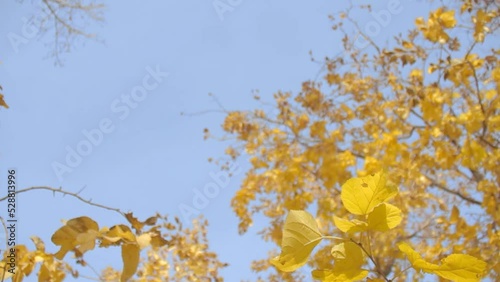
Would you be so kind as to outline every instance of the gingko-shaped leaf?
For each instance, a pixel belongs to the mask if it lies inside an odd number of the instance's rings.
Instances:
[[[292,210],[289,213],[285,221],[280,255],[271,260],[271,263],[280,270],[286,272],[291,272],[306,264],[308,258],[313,249],[321,240],[323,236],[319,230],[316,222],[312,215],[305,211],[297,210]]]
[[[387,178],[385,173],[381,172],[364,177],[356,178],[352,178],[345,182],[346,183],[342,186],[341,197],[342,201],[345,207],[350,213],[358,215],[365,215],[370,213],[377,206],[395,196],[398,191],[396,187],[387,184]]]
[[[66,224],[54,233],[51,239],[55,245],[61,246],[60,250],[54,255],[59,260],[63,259],[67,252],[73,250],[77,256],[81,256],[85,251],[92,250],[95,246],[95,241],[98,235],[98,224],[87,216],[77,217],[66,222]]]
[[[125,282],[134,275],[137,269],[139,263],[140,253],[140,248],[138,244],[134,243],[123,243],[122,246],[122,253],[123,269],[120,282]]]
[[[331,253],[334,258],[334,264],[333,269],[325,270],[314,270],[312,273],[313,278],[322,281],[332,282],[349,281],[356,281],[364,278],[370,273],[366,270],[361,268],[365,262],[365,258],[361,249],[359,246],[352,242],[346,242],[334,246],[331,251]]]
[[[416,270],[421,270],[427,273],[435,274],[443,278],[459,282],[464,281],[479,281],[485,274],[487,263],[470,255],[460,254],[452,254],[441,260],[441,265],[439,265],[427,262],[415,251],[406,243],[399,243],[398,248],[405,254],[412,265]]]

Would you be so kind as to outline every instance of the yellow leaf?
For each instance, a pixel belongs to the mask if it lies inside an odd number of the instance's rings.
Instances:
[[[454,17],[455,10],[450,10],[448,11],[443,13],[439,15],[440,24],[446,28],[451,28],[455,26],[456,25],[456,21]]]
[[[4,100],[4,98],[3,100],[4,95],[0,94],[0,106],[2,106],[8,109],[9,107]]]
[[[483,146],[476,141],[467,139],[465,143],[462,147],[461,153],[462,161],[462,165],[471,168],[476,168],[480,166],[483,161],[487,156],[487,153]]]
[[[345,242],[334,246],[331,251],[331,253],[335,261],[333,269],[323,270],[315,270],[312,272],[313,278],[322,281],[334,282],[347,281],[355,281],[363,279],[368,275],[368,271],[360,268],[365,262],[365,258],[361,249],[359,246],[352,242]]]
[[[151,237],[150,244],[154,250],[157,250],[159,248],[169,244],[169,241],[166,240],[162,237],[161,232],[155,229],[153,229],[150,231]]]
[[[0,277],[4,277],[4,279],[7,279],[13,276],[13,274],[7,270],[9,270],[9,265],[4,261],[0,261]]]
[[[378,206],[374,208],[374,209],[368,216],[368,225],[367,229],[377,231],[387,231],[399,225],[402,219],[401,213],[400,209],[390,204],[386,203],[383,203]]]
[[[323,121],[317,121],[313,123],[312,124],[310,127],[310,136],[313,138],[323,138],[326,133],[326,122],[322,120]]]
[[[408,259],[414,268],[428,273],[435,274],[443,278],[459,282],[474,281],[480,281],[480,278],[485,275],[487,264],[483,261],[471,256],[463,254],[453,254],[443,259],[441,265],[433,264],[426,261],[406,243],[399,243],[398,248],[404,253],[405,253]]]
[[[151,244],[150,243],[152,238],[151,239],[151,234],[147,233],[145,233],[138,236],[137,236],[136,240],[141,250],[142,249],[146,247]]]
[[[342,264],[342,268],[347,266],[354,269],[359,268],[364,264],[365,258],[361,249],[358,245],[352,242],[346,242],[335,245],[331,250],[331,253],[335,260],[335,265]]]
[[[420,103],[423,116],[425,120],[433,121],[437,121],[441,119],[442,119],[442,106],[437,103],[435,103],[427,98]]]
[[[484,9],[479,9],[475,17],[473,17],[473,22],[475,23],[474,34],[474,39],[478,42],[482,42],[484,41],[485,33],[489,32],[489,28],[485,25],[488,23],[497,15],[494,13],[488,13],[483,10]]]
[[[334,222],[336,227],[343,232],[347,233],[351,233],[362,232],[366,230],[367,230],[368,224],[365,222],[358,220],[354,220],[350,221],[345,219],[334,216]]]
[[[415,269],[420,270],[429,271],[434,269],[438,267],[437,265],[426,262],[418,253],[411,248],[408,244],[403,242],[398,244],[398,248],[405,254],[412,265]]]
[[[306,264],[308,258],[313,249],[321,240],[323,236],[318,229],[315,219],[308,212],[299,210],[291,210],[288,215],[285,221],[281,249],[281,254],[277,257],[273,258],[271,262],[275,267],[284,272],[291,272]]]
[[[403,41],[402,44],[404,48],[410,49],[414,48],[414,47],[413,43],[407,41]]]
[[[119,245],[121,241],[122,242],[135,242],[136,238],[129,227],[125,225],[116,225],[110,228],[110,230],[103,234],[103,238],[101,242],[101,247],[107,247],[111,245]]]
[[[492,78],[496,83],[500,84],[500,66],[497,66],[496,68],[492,70],[491,75]]]
[[[452,209],[451,215],[450,216],[450,220],[448,220],[452,223],[454,223],[458,222],[458,221],[460,217],[460,213],[457,207],[454,205]]]
[[[140,249],[138,245],[133,243],[128,244],[126,243],[122,245],[122,253],[123,269],[121,277],[121,282],[125,282],[129,280],[128,279],[134,275],[137,269],[139,262],[140,253]]]
[[[345,182],[346,183],[342,186],[341,197],[342,201],[346,209],[353,214],[361,215],[365,215],[373,211],[373,209],[381,203],[386,201],[393,197],[397,194],[398,189],[391,185],[387,185],[387,178],[384,172],[380,172],[364,177],[356,178],[352,178]]]
[[[414,69],[410,72],[409,77],[412,78],[413,78],[419,81],[422,81],[423,77],[422,70],[418,69]]]
[[[40,270],[38,274],[39,281],[50,281],[51,277],[50,276],[50,272],[46,265],[47,264],[42,264],[40,268]]]
[[[439,67],[434,64],[430,64],[427,71],[430,75],[431,74],[438,69],[438,68]]]
[[[45,252],[45,245],[43,241],[38,237],[37,236],[33,236],[29,238],[32,240],[36,247],[36,250],[43,252]]]
[[[338,273],[333,270],[313,270],[312,273],[313,278],[324,282],[346,282],[357,281],[361,280],[367,276],[370,273],[366,270],[360,269],[362,270],[353,271],[355,270],[348,272],[350,273]]]
[[[93,249],[95,245],[95,240],[98,234],[98,224],[88,217],[85,216],[76,218],[66,221],[66,225],[57,230],[53,235],[51,239],[55,245],[61,246],[60,250],[54,255],[58,259],[63,259],[67,252],[73,250],[77,256],[81,256],[85,251]]]
[[[463,254],[453,254],[443,259],[441,264],[438,269],[434,270],[434,273],[446,279],[447,279],[459,282],[462,281],[480,281],[480,278],[484,276],[487,265],[485,262],[476,258],[475,257]]]
[[[133,213],[126,213],[125,216],[126,218],[135,230],[139,232],[140,231],[141,231],[144,225],[144,223],[139,221],[136,217],[133,216]]]

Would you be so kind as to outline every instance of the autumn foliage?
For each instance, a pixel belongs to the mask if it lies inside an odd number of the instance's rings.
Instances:
[[[3,279],[12,278],[12,281],[21,281],[33,274],[34,269],[39,267],[38,276],[38,281],[62,281],[70,275],[77,279],[80,275],[69,262],[74,260],[82,266],[88,266],[83,254],[98,248],[120,247],[123,267],[120,271],[107,267],[99,276],[99,281],[197,281],[201,278],[213,281],[222,281],[218,271],[227,264],[218,261],[217,255],[208,249],[206,227],[207,221],[194,220],[192,228],[184,228],[178,217],[171,221],[166,217],[159,215],[153,216],[141,222],[130,213],[124,214],[127,224],[119,224],[109,227],[99,227],[97,222],[86,216],[70,219],[52,235],[51,242],[60,248],[58,252],[52,253],[46,251],[44,242],[39,238],[35,236],[31,238],[35,246],[35,250],[30,250],[24,245],[16,246],[17,263],[14,273],[9,272],[8,251],[4,255],[4,259],[0,264],[2,268],[0,274]],[[73,259],[68,259],[68,252],[73,254]],[[141,251],[146,254],[141,259]]]
[[[322,235],[314,218],[305,211],[291,210],[285,221],[280,255],[270,261],[279,271],[290,272],[294,271],[307,263],[309,255],[322,239],[333,239],[341,242],[332,247],[331,254],[334,263],[331,268],[314,270],[311,275],[316,279],[322,281],[354,281],[366,278],[370,271],[363,268],[369,258],[374,267],[375,275],[385,278],[370,278],[370,280],[392,281],[409,269],[400,270],[390,279],[378,268],[378,264],[373,256],[371,236],[372,232],[386,232],[398,226],[402,220],[402,210],[386,202],[398,194],[398,189],[387,181],[385,173],[377,173],[365,177],[349,179],[342,187],[341,198],[344,207],[352,214],[361,219],[355,218],[351,220],[334,217],[334,223],[339,230],[347,234],[346,238],[327,236]],[[477,281],[484,276],[487,265],[484,261],[465,254],[452,254],[443,259],[441,265],[434,264],[426,261],[404,241],[398,243],[399,250],[404,253],[415,270],[437,275],[444,278],[456,281]],[[355,233],[361,233],[358,237]]]
[[[262,238],[282,247],[280,256],[275,252],[253,264],[253,269],[261,273],[263,281],[309,281],[309,277],[290,271],[307,261],[303,253],[290,254],[290,245],[301,241],[293,235],[310,240],[307,251],[314,247],[323,234],[344,239],[343,245],[316,246],[317,250],[307,262],[310,267],[327,271],[312,273],[315,278],[326,281],[337,281],[332,277],[339,274],[337,252],[342,253],[341,262],[351,266],[350,280],[366,276],[371,279],[422,279],[425,271],[452,280],[460,280],[458,276],[444,274],[444,269],[465,264],[476,268],[463,276],[462,281],[474,281],[486,275],[495,281],[500,280],[500,110],[500,52],[498,48],[499,6],[492,1],[463,1],[441,7],[415,20],[415,27],[406,34],[398,36],[387,46],[381,47],[358,29],[348,10],[333,17],[335,30],[344,34],[342,55],[325,59],[326,74],[318,80],[304,82],[298,94],[278,92],[274,95],[276,111],[270,112],[262,110],[229,112],[223,125],[224,130],[234,138],[234,144],[226,150],[233,160],[245,153],[252,166],[232,200],[233,211],[238,215],[240,233],[247,232],[257,214],[266,215],[270,226],[261,231]],[[369,204],[359,202],[364,195],[353,197],[363,187],[354,183],[382,170],[386,171],[387,180],[400,191],[389,190]],[[307,221],[308,229],[290,233],[289,224],[299,219]],[[356,36],[364,37],[369,44],[364,50],[356,48]],[[296,210],[308,210],[312,215],[304,215]],[[358,244],[367,248],[365,252],[355,248]],[[393,197],[390,204],[384,201],[389,196]],[[370,256],[370,260],[361,259],[361,255]],[[346,252],[353,260],[345,259]]]
[[[269,225],[260,232],[263,240],[275,243],[277,248],[251,266],[260,276],[260,281],[310,281],[311,277],[320,281],[392,281],[421,280],[427,275],[457,281],[500,280],[500,51],[499,47],[500,9],[495,1],[464,0],[452,2],[416,19],[414,28],[382,47],[360,30],[350,9],[332,16],[334,30],[343,34],[343,53],[323,60],[325,72],[321,78],[304,82],[299,93],[278,92],[274,94],[273,111],[266,111],[268,104],[252,111],[228,111],[222,127],[234,142],[225,150],[232,160],[249,160],[251,166],[230,204],[239,220],[239,233],[247,233],[256,215],[265,215]],[[60,248],[55,254],[46,252],[44,242],[33,236],[33,246],[17,246],[19,272],[11,280],[21,281],[38,269],[38,281],[61,281],[69,275],[79,276],[68,261],[87,266],[84,254],[98,248],[121,248],[123,268],[119,270],[108,268],[101,273],[99,279],[106,281],[222,281],[218,271],[225,266],[208,247],[205,221],[195,221],[193,228],[185,228],[179,220],[155,215],[141,222],[131,214],[123,214],[124,221],[108,228],[85,216],[67,220],[52,236],[52,243]],[[8,260],[0,261],[0,278],[12,277],[6,270]],[[306,266],[313,271],[306,277],[295,270]],[[368,45],[361,48],[355,43],[362,37]],[[0,93],[0,106],[8,107]],[[370,5],[360,9],[370,11]]]

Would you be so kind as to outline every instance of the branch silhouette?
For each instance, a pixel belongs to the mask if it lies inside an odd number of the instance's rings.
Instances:
[[[125,213],[118,209],[96,203],[93,203],[91,198],[87,200],[80,196],[79,194],[84,189],[80,189],[80,191],[76,192],[76,193],[63,190],[62,187],[56,188],[51,187],[47,186],[32,186],[34,187],[23,188],[25,189],[18,190],[14,193],[18,194],[34,190],[43,190],[52,191],[54,194],[57,193],[63,194],[64,196],[67,195],[71,196],[89,205],[109,210],[116,212],[120,214],[125,217]],[[6,197],[0,198],[0,202],[5,201],[8,197],[9,196],[4,196]]]

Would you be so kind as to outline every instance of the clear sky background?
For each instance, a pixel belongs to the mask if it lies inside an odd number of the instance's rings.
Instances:
[[[18,189],[42,185],[57,187],[76,192],[85,186],[82,197],[125,211],[131,211],[142,220],[156,213],[180,215],[179,204],[191,204],[194,189],[201,189],[212,181],[209,173],[218,173],[218,167],[206,161],[209,157],[220,158],[228,144],[215,141],[203,141],[203,128],[207,127],[215,134],[222,134],[220,128],[224,115],[217,112],[184,117],[180,112],[195,113],[219,108],[208,93],[214,93],[227,110],[246,110],[258,106],[252,98],[252,90],[258,89],[264,101],[270,101],[277,90],[298,92],[302,82],[316,77],[322,66],[310,61],[309,50],[319,59],[341,52],[341,37],[332,30],[328,16],[346,7],[338,1],[243,1],[220,18],[211,1],[154,1],[137,2],[112,2],[107,5],[104,25],[91,28],[104,40],[104,44],[88,41],[63,57],[65,65],[61,67],[54,66],[54,60],[45,56],[52,50],[43,43],[52,40],[50,32],[41,39],[31,39],[16,52],[8,38],[9,33],[22,34],[23,19],[37,13],[33,2],[2,1],[0,7],[0,83],[3,87],[6,101],[11,108],[0,110],[0,187],[5,190],[7,168],[17,168],[19,180]],[[264,257],[272,246],[261,241],[256,233],[266,222],[260,221],[243,236],[237,234],[237,219],[230,207],[230,200],[240,183],[248,166],[244,161],[236,163],[241,169],[202,212],[210,221],[209,236],[211,249],[217,252],[222,260],[231,264],[222,272],[227,281],[255,280],[256,276],[250,269],[250,261]],[[28,237],[36,234],[44,240],[49,252],[58,250],[50,241],[51,234],[62,225],[60,220],[85,215],[90,216],[102,226],[123,223],[123,218],[113,212],[89,206],[70,197],[54,196],[48,191],[35,191],[18,195],[18,243],[34,247]],[[82,131],[97,128],[103,119],[110,119],[115,130],[103,138],[71,173],[65,174],[61,183],[51,166],[55,162],[64,163],[68,146],[75,150],[78,143],[86,139]],[[427,16],[429,4],[421,1],[400,1],[400,14],[392,14],[388,24],[378,24],[380,31],[372,37],[380,43],[411,27],[416,16]],[[113,102],[142,83],[149,67],[170,73],[123,120],[111,109]],[[121,269],[121,257],[117,249],[86,254],[87,261],[100,270],[108,264]],[[370,22],[377,24],[373,16],[359,18],[361,28],[367,28]],[[388,1],[380,1],[372,8],[376,13],[386,9]],[[83,274],[94,276],[89,269],[79,269]],[[5,215],[6,204],[2,202],[0,214]]]

